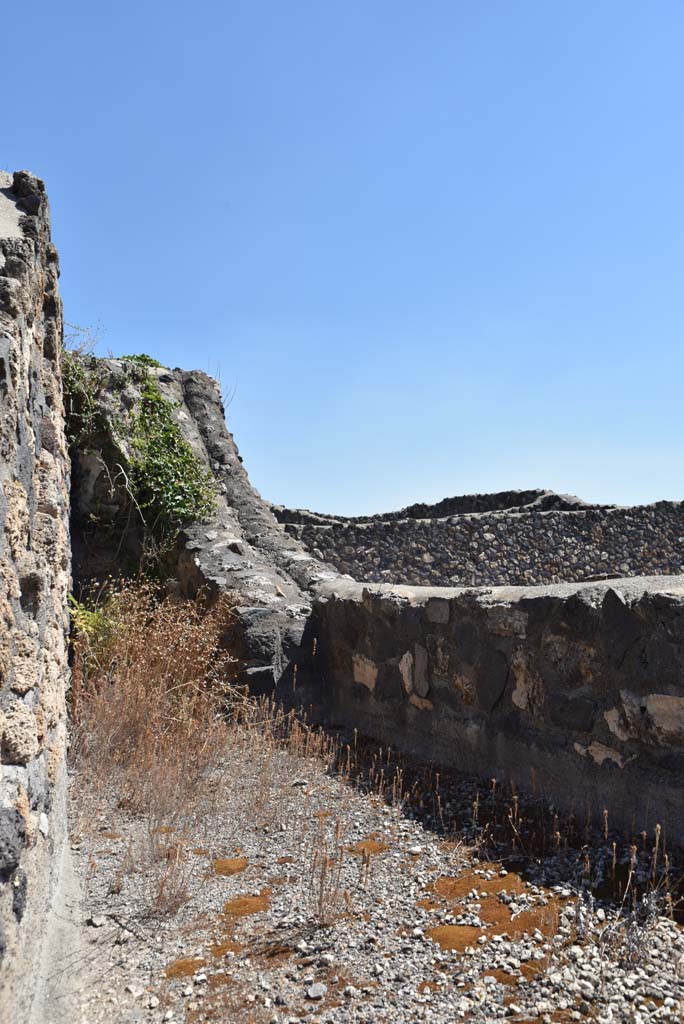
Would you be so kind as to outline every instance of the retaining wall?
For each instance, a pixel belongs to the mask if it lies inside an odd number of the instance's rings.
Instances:
[[[523,790],[552,799],[559,806],[600,817],[607,808],[611,823],[638,832],[660,823],[671,838],[684,839],[684,576],[619,580],[612,583],[481,590],[368,586],[343,579],[320,586],[312,617],[330,719],[430,761],[482,775],[511,779]]]
[[[660,502],[652,505],[633,507],[574,506],[544,510],[536,504],[514,510],[454,515],[444,518],[353,521],[338,520],[293,522],[284,527],[292,536],[300,540],[311,553],[358,580],[432,586],[473,586],[541,584],[597,578],[684,573],[684,503]]]

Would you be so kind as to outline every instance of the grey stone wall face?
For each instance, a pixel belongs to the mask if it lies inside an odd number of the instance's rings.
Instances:
[[[557,508],[544,512],[535,505],[528,509],[466,514],[445,518],[355,521],[302,522],[285,525],[289,533],[301,541],[309,551],[357,580],[431,586],[474,586],[523,585],[642,575],[675,574],[684,572],[684,503],[660,502],[652,505],[628,508],[602,507]]]
[[[62,316],[58,287],[58,258],[50,239],[49,211],[43,183],[24,171],[0,176],[0,1020],[13,1024],[28,1018],[45,922],[65,836],[65,690],[67,678],[67,599],[70,577],[68,513],[69,469],[65,443],[60,371]]]
[[[684,841],[684,576],[673,576],[577,585],[479,590],[433,589],[361,584],[342,580],[320,586],[313,613],[324,690],[331,720],[428,760],[484,776],[511,780],[524,791],[552,799],[560,807],[600,818],[606,808],[611,823],[636,833],[660,823],[671,840]]]

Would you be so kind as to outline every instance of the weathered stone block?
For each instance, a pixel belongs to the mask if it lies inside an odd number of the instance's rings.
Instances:
[[[38,724],[34,713],[29,707],[16,700],[0,711],[0,755],[2,763],[14,765],[27,765],[37,757],[40,751],[40,745],[38,735]]]

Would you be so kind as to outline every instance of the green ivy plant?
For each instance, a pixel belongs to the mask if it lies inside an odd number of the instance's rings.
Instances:
[[[134,415],[130,442],[132,453],[130,462],[131,480],[136,501],[152,533],[157,537],[166,539],[185,523],[209,519],[216,509],[216,490],[213,477],[193,452],[173,417],[173,405],[163,397],[156,381],[148,375],[141,388],[141,403]]]
[[[140,365],[157,368],[163,367],[159,361],[145,353],[129,355],[120,356],[119,358],[124,361],[134,362]]]
[[[93,601],[90,605],[79,601],[70,593],[69,598],[71,624],[73,633],[87,638],[90,648],[95,650],[104,646],[116,628],[116,624],[106,602]]]

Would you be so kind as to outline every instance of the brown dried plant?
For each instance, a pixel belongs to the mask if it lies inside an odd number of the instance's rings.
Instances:
[[[173,828],[173,819],[181,815],[200,783],[219,762],[225,739],[226,713],[245,700],[241,690],[233,684],[236,661],[222,645],[233,607],[225,600],[206,608],[201,601],[185,601],[169,596],[161,597],[153,583],[137,580],[114,585],[92,606],[74,605],[73,676],[71,697],[72,757],[81,773],[86,774],[90,786],[116,788],[120,803],[135,814],[146,814],[152,828]]]

